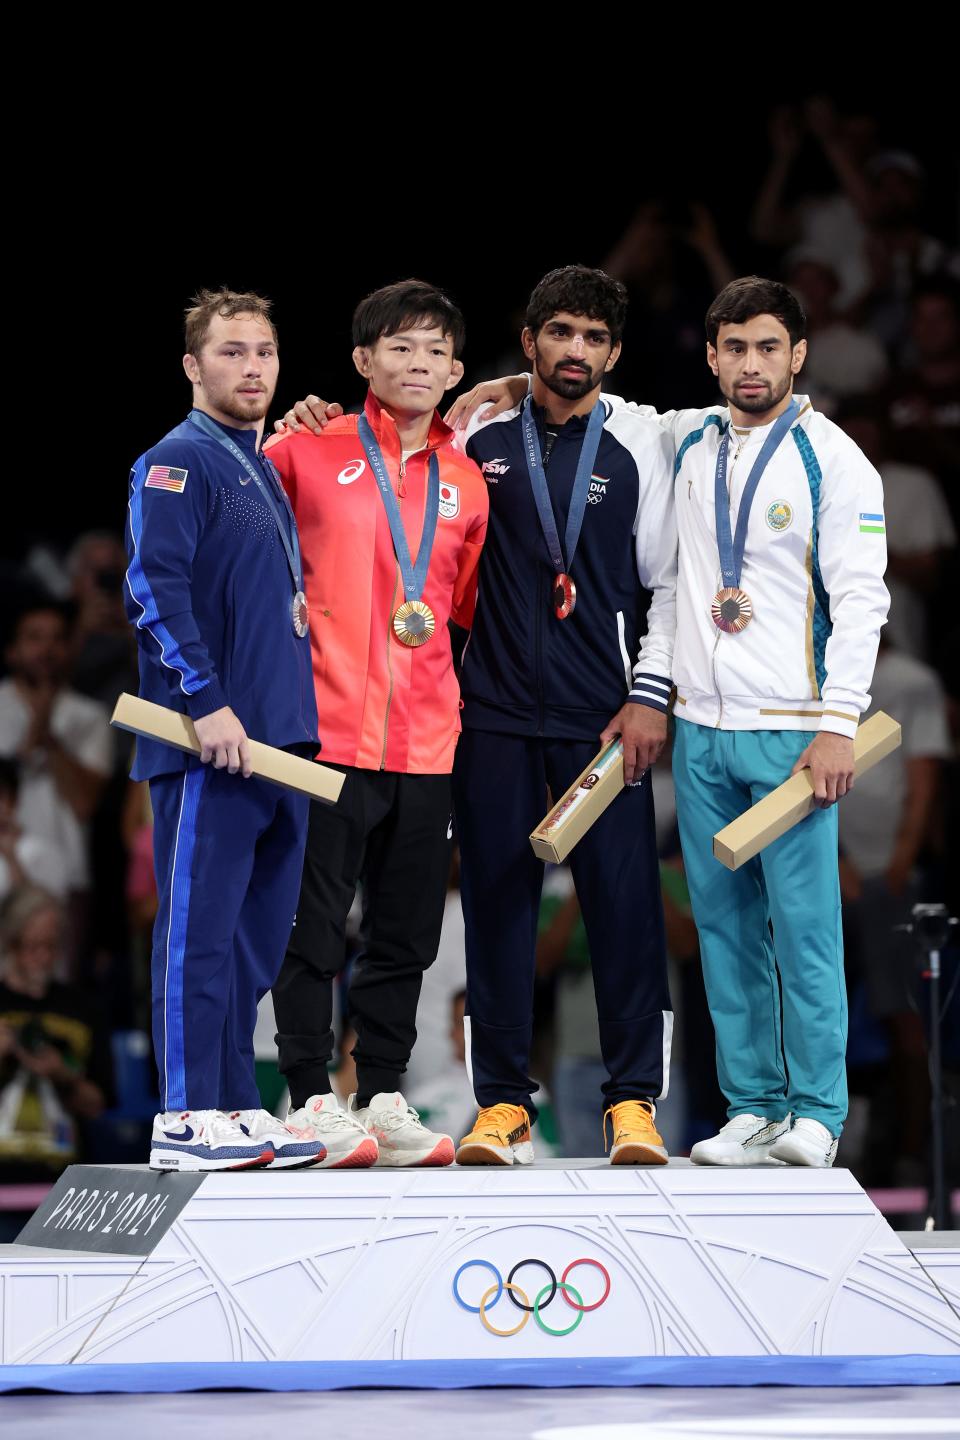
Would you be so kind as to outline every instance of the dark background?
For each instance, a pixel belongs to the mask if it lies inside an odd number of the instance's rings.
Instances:
[[[24,491],[19,521],[0,535],[3,556],[13,560],[39,537],[62,545],[91,527],[123,527],[128,470],[133,460],[185,416],[191,396],[181,370],[183,309],[199,285],[259,290],[273,299],[282,349],[275,415],[310,390],[352,404],[364,393],[350,361],[352,309],[363,293],[413,274],[448,289],[467,319],[466,383],[519,356],[517,315],[543,272],[568,262],[601,265],[641,202],[663,196],[681,223],[691,200],[708,204],[735,271],[777,274],[779,256],[749,239],[748,214],[769,160],[768,119],[773,107],[806,93],[780,69],[769,93],[717,78],[712,97],[691,83],[657,104],[623,89],[612,104],[604,87],[548,96],[529,114],[503,111],[500,83],[491,80],[489,122],[440,136],[430,110],[412,102],[384,134],[370,100],[364,126],[346,113],[339,127],[325,106],[295,131],[278,129],[274,145],[261,111],[247,133],[244,108],[196,95],[200,129],[149,128],[141,103],[103,115],[33,195],[29,211],[38,250],[25,256],[24,288],[39,299],[39,321],[30,327],[32,363],[18,370],[16,414],[47,436],[65,437]],[[902,86],[885,94],[874,77],[852,71],[832,96],[842,110],[876,115],[882,146],[911,150],[927,167],[926,220],[930,233],[957,240],[957,144],[935,85],[923,103],[906,103]],[[789,194],[837,187],[816,143],[806,141]],[[621,380],[630,399],[656,399],[627,383],[632,330],[628,318]],[[706,399],[680,394],[664,403],[710,404]]]

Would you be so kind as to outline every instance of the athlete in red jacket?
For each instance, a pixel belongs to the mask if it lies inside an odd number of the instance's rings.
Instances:
[[[462,377],[463,320],[446,295],[420,282],[408,280],[376,292],[362,301],[354,316],[354,364],[370,385],[363,413],[336,418],[319,436],[307,431],[282,435],[269,449],[295,509],[301,540],[324,763],[341,766],[348,776],[337,807],[313,805],[297,919],[274,995],[281,1067],[291,1087],[291,1112],[322,1135],[329,1165],[384,1164],[450,1164],[454,1154],[452,1139],[426,1130],[400,1094],[400,1079],[415,1040],[415,1020],[422,975],[436,956],[446,890],[451,832],[450,772],[459,728],[459,688],[454,674],[447,619],[469,627],[476,597],[476,571],[489,513],[486,486],[478,467],[453,446],[453,434],[435,412],[438,401]],[[358,1089],[343,1112],[331,1091],[327,1068],[333,1052],[332,983],[346,959],[346,920],[359,882],[364,900],[363,947],[350,987]]]

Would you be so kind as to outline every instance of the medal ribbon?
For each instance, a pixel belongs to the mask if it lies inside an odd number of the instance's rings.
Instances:
[[[377,484],[386,514],[403,585],[406,600],[420,600],[425,585],[438,521],[439,501],[439,463],[435,451],[429,454],[426,506],[424,522],[416,563],[412,562],[398,502],[389,477],[380,447],[366,416],[361,414],[358,418],[358,432]]]
[[[735,536],[731,539],[730,516],[730,498],[727,488],[727,467],[730,433],[729,427],[721,440],[717,458],[715,476],[715,514],[716,536],[724,587],[739,588],[749,514],[756,491],[763,474],[773,455],[798,415],[800,406],[793,398],[789,407],[774,423],[753,465],[740,501]]]
[[[522,409],[522,425],[527,468],[543,534],[554,569],[558,574],[571,571],[585,512],[589,487],[606,417],[605,407],[600,400],[593,408],[581,447],[568,514],[565,537],[566,563],[561,548],[555,517],[545,474],[538,434],[532,411],[532,398],[528,396]]]
[[[242,467],[257,486],[276,523],[293,582],[294,592],[299,593],[302,589],[302,568],[298,532],[290,503],[276,469],[266,456],[260,456],[277,485],[289,519],[289,530],[284,524],[275,499],[257,468],[253,465],[248,456],[211,417],[202,412],[194,410],[188,417],[195,425],[224,447]]]

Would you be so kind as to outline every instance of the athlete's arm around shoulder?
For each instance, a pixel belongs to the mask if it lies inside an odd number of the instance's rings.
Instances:
[[[455,439],[446,464],[450,479],[459,486],[466,515],[464,538],[458,559],[457,573],[451,607],[451,616],[455,623],[466,629],[471,627],[475,610],[478,584],[478,569],[482,550],[486,537],[489,509],[489,492],[481,470],[475,461],[466,454],[460,441]]]
[[[313,430],[305,427],[295,430],[289,427],[269,437],[264,444],[264,451],[279,473],[284,487],[295,511],[300,487],[317,478],[319,472],[324,466],[332,463],[336,455],[335,441],[347,434],[355,433],[355,417],[339,415],[325,421],[323,429]]]

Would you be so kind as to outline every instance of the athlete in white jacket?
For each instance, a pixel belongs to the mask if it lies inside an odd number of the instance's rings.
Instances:
[[[889,598],[882,578],[886,562],[881,478],[852,441],[792,389],[806,355],[805,316],[787,287],[751,276],[726,286],[707,313],[707,357],[728,406],[659,416],[675,436],[679,562],[673,679],[676,686],[674,772],[681,839],[717,1044],[718,1072],[731,1117],[718,1136],[695,1145],[691,1158],[703,1164],[741,1165],[773,1158],[802,1165],[830,1166],[846,1114],[846,1027],[835,804],[853,783],[853,739],[868,693]],[[735,873],[712,858],[712,835],[795,772],[810,767],[818,806],[811,815]],[[459,403],[467,416],[485,401],[501,401],[495,385],[478,388]]]

